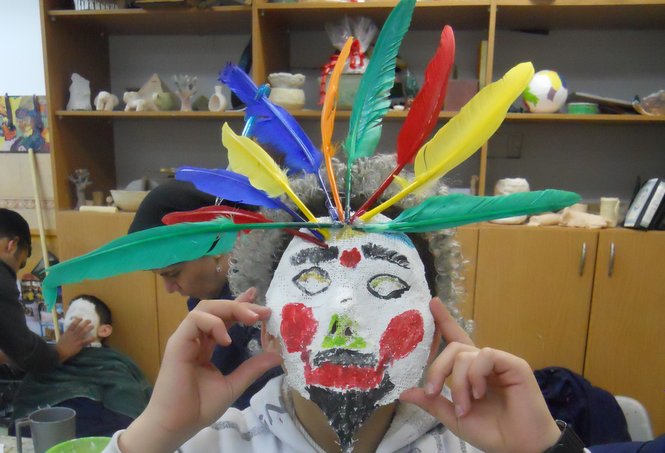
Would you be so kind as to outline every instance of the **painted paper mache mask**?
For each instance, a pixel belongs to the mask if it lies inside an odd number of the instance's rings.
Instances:
[[[290,243],[282,256],[266,295],[266,304],[273,310],[268,325],[268,333],[280,339],[289,386],[318,405],[326,415],[339,437],[343,447],[350,444],[353,434],[377,407],[397,400],[401,392],[418,384],[427,361],[434,334],[434,322],[428,307],[431,295],[426,279],[423,262],[410,238],[402,233],[381,234],[360,232],[346,229],[334,232],[327,242],[329,248],[322,248],[296,237]]]

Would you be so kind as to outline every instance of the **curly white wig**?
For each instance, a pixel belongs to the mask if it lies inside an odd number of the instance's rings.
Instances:
[[[256,303],[264,304],[266,293],[282,255],[292,238],[291,234],[281,230],[254,230],[239,237],[230,258],[229,284],[233,293],[238,294],[252,286],[256,287],[257,291]],[[451,313],[469,334],[473,329],[472,321],[463,320],[456,306],[464,293],[461,284],[463,263],[459,244],[454,238],[454,229],[447,229],[436,232],[410,235],[416,243],[425,242],[433,260],[423,259],[426,269],[430,275],[428,279],[433,295],[437,295],[446,305]],[[356,161],[352,170],[353,191],[352,206],[357,207],[370,197],[375,190],[395,166],[395,155],[379,154],[368,158],[361,158]],[[325,209],[325,197],[313,174],[290,179],[290,183],[294,191],[315,215],[322,216],[328,215]],[[407,208],[417,205],[430,195],[447,195],[447,187],[442,184],[421,194],[411,195],[395,205],[395,210],[383,212],[390,217]],[[270,210],[262,210],[262,214],[276,221],[290,221],[290,217],[282,211]],[[334,167],[339,187],[343,187],[345,165],[335,160]],[[381,201],[393,196],[400,188],[394,183],[382,194]],[[402,171],[402,177],[410,178],[412,175]]]

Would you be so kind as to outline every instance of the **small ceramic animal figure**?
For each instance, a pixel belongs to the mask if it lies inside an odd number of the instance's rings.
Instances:
[[[142,111],[146,110],[146,101],[139,96],[138,92],[125,92],[123,96],[123,101],[126,103],[124,111]]]
[[[100,91],[97,95],[94,100],[95,109],[99,111],[101,110],[106,111],[112,111],[119,103],[118,97],[113,94],[106,91]]]

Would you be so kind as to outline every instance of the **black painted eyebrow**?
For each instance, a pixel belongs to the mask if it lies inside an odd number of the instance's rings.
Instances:
[[[290,259],[292,265],[302,265],[309,261],[310,263],[315,265],[324,262],[336,260],[338,257],[339,251],[337,247],[330,247],[326,248],[316,247],[312,247],[301,250]]]
[[[387,261],[406,269],[410,269],[410,264],[406,256],[400,254],[396,251],[388,249],[380,245],[371,243],[360,246],[364,256],[369,259],[378,259]]]

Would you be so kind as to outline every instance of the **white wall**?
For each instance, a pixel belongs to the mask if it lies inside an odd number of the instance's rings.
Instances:
[[[0,29],[0,41],[5,49],[10,49],[4,55],[0,73],[0,92],[4,95],[5,91],[11,95],[28,95],[35,94],[42,95],[46,93],[43,60],[41,29],[39,11],[39,0],[0,0],[0,14],[2,25]]]

